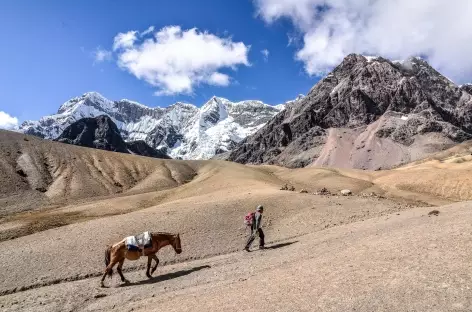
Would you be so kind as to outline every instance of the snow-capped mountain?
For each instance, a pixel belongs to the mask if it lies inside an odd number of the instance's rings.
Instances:
[[[244,101],[235,103],[223,98],[213,97],[199,109],[197,113],[192,117],[184,130],[182,138],[176,141],[173,146],[168,145],[171,150],[169,154],[173,157],[181,157],[187,159],[208,159],[217,154],[231,150],[235,145],[247,136],[255,132],[284,108],[282,106],[274,107],[263,103],[259,101]]]
[[[150,108],[135,102],[127,100],[111,101],[96,92],[90,92],[78,97],[74,98],[66,102],[60,106],[56,114],[43,117],[38,121],[25,121],[19,129],[26,133],[39,136],[48,139],[55,139],[63,132],[66,127],[83,118],[92,117],[96,117],[104,114],[110,116],[117,125],[125,138],[129,138],[131,132],[135,136],[128,139],[133,140],[144,139],[144,133],[151,131],[153,128],[153,124],[163,113],[163,109],[157,108]]]
[[[191,104],[178,102],[166,108],[151,108],[136,102],[128,100],[111,101],[96,92],[89,92],[68,101],[61,105],[56,114],[43,117],[38,121],[26,121],[20,126],[20,131],[48,139],[55,139],[71,124],[83,118],[107,115],[115,122],[123,138],[127,141],[143,140],[154,148],[162,150],[174,158],[191,159],[208,159],[219,153],[228,151],[247,136],[255,132],[288,105],[301,99],[300,95],[296,100],[274,106],[268,105],[260,101],[249,100],[235,103],[223,98],[217,97],[212,98],[200,108]]]

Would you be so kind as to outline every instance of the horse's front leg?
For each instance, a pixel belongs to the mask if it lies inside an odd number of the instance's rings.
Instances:
[[[152,261],[152,256],[150,255],[149,254],[148,259],[147,266],[146,275],[148,278],[152,278],[151,274],[149,273]]]
[[[157,258],[156,254],[154,254],[150,257],[152,257],[152,259],[154,259],[156,263],[154,267],[152,268],[151,275],[155,272],[159,263],[159,259]]]

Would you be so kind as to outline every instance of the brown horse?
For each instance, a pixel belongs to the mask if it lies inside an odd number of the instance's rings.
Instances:
[[[112,276],[113,272],[113,267],[118,264],[117,270],[121,278],[122,282],[129,283],[122,274],[122,267],[125,259],[132,260],[132,261],[137,260],[142,256],[148,256],[146,275],[149,279],[153,277],[151,276],[155,271],[159,263],[159,260],[155,254],[162,248],[170,244],[178,255],[182,252],[180,238],[179,234],[162,233],[158,232],[159,233],[151,233],[152,247],[144,249],[144,251],[131,251],[127,249],[126,243],[126,239],[123,240],[107,248],[105,252],[105,260],[106,268],[100,283],[101,287],[104,287],[104,280],[107,275]],[[156,261],[155,265],[152,269],[151,273],[149,272],[153,258]]]

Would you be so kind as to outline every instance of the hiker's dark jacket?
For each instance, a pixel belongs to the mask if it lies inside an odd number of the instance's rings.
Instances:
[[[252,225],[251,227],[252,231],[254,231],[260,229],[262,224],[262,214],[259,212],[255,212],[253,219]]]

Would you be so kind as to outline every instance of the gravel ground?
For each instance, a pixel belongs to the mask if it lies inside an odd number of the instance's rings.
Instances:
[[[161,267],[156,277],[150,280],[146,279],[142,271],[125,274],[133,282],[129,285],[120,285],[117,278],[108,281],[110,288],[98,288],[98,278],[93,278],[43,287],[0,297],[3,311],[247,311],[470,311],[472,307],[471,272],[470,266],[472,245],[468,229],[472,220],[471,203],[463,203],[441,208],[438,216],[427,216],[430,209],[420,208],[331,228],[269,245],[269,249],[247,253],[240,251],[219,256]]]

